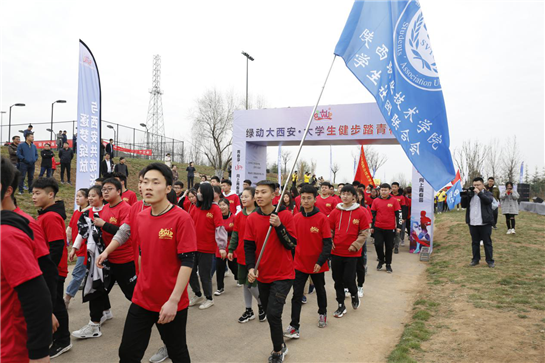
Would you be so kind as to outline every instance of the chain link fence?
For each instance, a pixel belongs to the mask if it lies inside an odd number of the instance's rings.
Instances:
[[[110,138],[114,140],[114,144],[125,149],[129,149],[133,151],[115,151],[115,157],[145,158],[150,159],[164,160],[167,153],[171,155],[172,162],[185,163],[185,146],[184,141],[168,137],[147,132],[144,126],[139,129],[104,120],[102,120],[101,138],[105,142],[109,142]],[[53,123],[53,131],[51,131],[51,122],[44,122],[32,123],[35,141],[55,141],[59,131],[67,131],[67,136],[68,140],[74,140],[74,137],[77,133],[77,121],[74,120],[70,121],[57,121]],[[23,141],[23,133],[27,128],[29,124],[11,124],[11,132],[9,126],[3,121],[0,130],[0,138],[5,144],[10,143],[13,136],[19,135]],[[139,150],[145,150],[152,149],[152,156],[141,155],[135,151]]]

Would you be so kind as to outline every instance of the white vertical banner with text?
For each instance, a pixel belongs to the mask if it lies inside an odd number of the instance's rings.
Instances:
[[[422,247],[430,246],[430,254],[433,249],[434,208],[434,189],[413,166],[412,187],[411,222],[410,231],[411,231],[410,242],[410,251],[414,253],[419,253]]]
[[[77,129],[78,134],[77,153],[77,174],[76,191],[82,188],[88,188],[95,184],[95,180],[99,177],[100,163],[101,118],[101,93],[100,80],[97,66],[94,57],[88,47],[80,39],[79,48],[79,65],[78,88]]]

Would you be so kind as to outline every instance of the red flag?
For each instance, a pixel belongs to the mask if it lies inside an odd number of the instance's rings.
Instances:
[[[361,146],[361,150],[360,159],[358,165],[358,166],[354,180],[358,181],[363,184],[367,185],[371,185],[375,186],[375,184],[369,170],[369,168],[365,157],[364,150],[363,146]]]
[[[458,170],[456,174],[456,176],[452,182],[451,182],[453,186],[457,181],[461,180],[461,178],[459,170]]]

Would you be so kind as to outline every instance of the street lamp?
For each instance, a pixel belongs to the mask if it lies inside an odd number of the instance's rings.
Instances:
[[[51,112],[51,119],[50,136],[50,140],[53,141],[53,114],[54,104],[57,103],[66,103],[66,100],[58,100],[52,103]]]
[[[10,106],[9,113],[9,121],[8,136],[8,140],[12,139],[11,138],[11,111],[12,107],[16,106],[20,106],[22,107],[26,105],[23,103],[17,103]]]
[[[149,149],[149,132],[146,124],[144,123],[140,123],[140,126],[146,129],[146,149]],[[150,158],[149,154],[148,156],[148,160]]]
[[[115,128],[111,125],[107,125],[107,127],[113,130],[114,134],[114,140],[116,146],[118,144],[117,135]],[[114,154],[110,156],[113,158],[114,157],[115,153],[112,147],[112,154]]]
[[[243,51],[242,50],[242,55],[246,57],[247,59],[247,64],[246,81],[246,111],[248,108],[248,66],[249,60],[254,61],[254,58],[252,57],[247,53]]]

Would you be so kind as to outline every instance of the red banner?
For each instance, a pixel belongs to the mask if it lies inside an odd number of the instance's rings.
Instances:
[[[368,165],[365,157],[364,150],[363,146],[361,146],[361,150],[360,159],[354,180],[359,181],[359,182],[366,185],[373,185],[375,188],[375,184],[373,179],[370,173]]]
[[[127,153],[131,153],[141,155],[151,156],[152,154],[152,149],[131,149],[122,147],[115,145],[113,147],[115,151],[119,151]],[[109,143],[103,141],[104,146],[105,146]]]
[[[45,148],[45,144],[48,143],[49,143],[51,148],[54,149],[58,148],[57,147],[56,140],[50,140],[52,141],[46,140],[41,140],[39,141],[34,141],[34,143],[37,149],[41,149]],[[73,142],[72,140],[68,140],[69,147],[72,148],[73,146]]]

